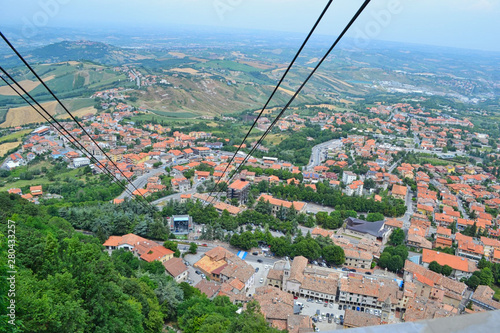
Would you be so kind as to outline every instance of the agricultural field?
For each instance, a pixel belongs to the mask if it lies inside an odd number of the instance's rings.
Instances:
[[[21,81],[17,81],[20,86],[29,93],[39,86],[41,83],[38,81],[27,80],[23,80]],[[17,96],[17,94],[13,89],[6,85],[0,87],[0,95],[9,96]],[[55,75],[51,75],[44,78],[41,78],[46,82],[47,82],[55,78]]]
[[[1,158],[10,150],[16,148],[22,144],[22,142],[6,142],[8,143],[4,143],[0,144],[0,158]]]
[[[44,118],[37,113],[32,107],[28,105],[26,106],[18,107],[9,109],[4,121],[0,126],[1,128],[20,126],[36,123],[42,123],[46,122]],[[51,102],[41,103],[42,107],[48,112],[52,115],[56,115],[56,110],[57,104],[56,100]]]

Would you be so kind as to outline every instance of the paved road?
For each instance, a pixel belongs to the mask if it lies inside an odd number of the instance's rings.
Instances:
[[[390,172],[391,174],[401,160],[400,158],[399,160],[394,163],[392,163],[394,164],[390,166],[388,170],[389,174]]]
[[[406,199],[406,203],[407,209],[403,218],[403,229],[409,229],[410,225],[411,216],[412,216],[414,212],[413,209],[413,200],[412,202],[413,193],[408,185],[407,188],[408,193]]]
[[[342,144],[340,139],[335,139],[317,145],[312,148],[312,151],[309,163],[306,167],[306,170],[311,171],[316,166],[320,165],[321,162],[325,160],[324,153],[324,151],[327,147],[332,146],[339,146]]]
[[[137,189],[140,189],[144,187],[147,183],[147,179],[150,177],[161,174],[166,174],[166,172],[163,168],[161,169],[155,169],[148,172],[141,176],[137,177],[132,183]],[[130,198],[131,194],[135,189],[130,183],[127,186],[128,191],[125,191],[117,197],[119,199]]]
[[[419,139],[417,134],[415,133],[413,134],[414,138],[414,144],[417,145],[418,148],[420,145],[420,139]]]
[[[469,217],[463,206],[463,204],[461,199],[457,197],[458,206],[459,210],[462,214],[464,219],[469,219]]]
[[[183,194],[192,194],[197,193],[197,187],[205,182],[203,181],[199,182],[194,182],[193,185],[190,190],[180,193],[176,193],[163,197],[152,202],[153,205],[159,205],[164,202],[166,201],[173,200],[180,200],[180,196]]]

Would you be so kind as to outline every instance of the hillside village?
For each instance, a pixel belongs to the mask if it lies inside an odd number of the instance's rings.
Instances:
[[[315,328],[356,327],[452,316],[500,308],[493,296],[492,265],[500,264],[500,234],[497,229],[500,198],[499,167],[487,165],[475,152],[487,149],[490,162],[498,159],[497,141],[475,130],[469,120],[445,116],[431,117],[430,113],[403,103],[388,106],[380,104],[362,111],[337,112],[324,108],[312,115],[290,114],[278,123],[279,131],[299,131],[309,124],[318,124],[322,131],[342,132],[345,125],[350,126],[347,135],[314,146],[309,165],[301,166],[273,157],[251,157],[238,174],[234,174],[246,154],[237,155],[224,175],[233,153],[223,150],[234,146],[232,141],[203,131],[184,132],[157,124],[136,125],[126,119],[141,112],[119,102],[112,111],[84,117],[85,129],[114,162],[107,161],[89,137],[73,123],[63,122],[64,127],[100,161],[94,163],[51,126],[38,127],[26,137],[20,149],[6,158],[1,168],[10,171],[40,159],[64,161],[69,169],[89,168],[92,174],[101,174],[107,168],[119,179],[127,178],[141,185],[132,196],[154,197],[153,204],[162,209],[170,201],[211,203],[218,213],[236,219],[264,204],[269,205],[269,215],[282,220],[290,211],[313,221],[296,225],[292,229],[293,240],[306,235],[319,242],[326,240],[343,249],[344,261],[335,265],[323,258],[291,257],[277,254],[276,245],[259,238],[259,245],[243,249],[257,254],[253,259],[264,257],[267,263],[242,259],[236,241],[214,243],[214,239],[203,240],[202,225],[195,219],[185,235],[190,242],[204,243],[207,248],[199,257],[187,253],[182,260],[160,243],[137,235],[110,236],[103,245],[111,252],[119,248],[128,249],[145,261],[160,261],[175,281],[188,281],[210,298],[220,295],[228,296],[234,303],[246,304],[252,299],[258,300],[266,318],[275,327],[293,332],[310,332]],[[62,199],[55,193],[47,193],[35,179],[30,187],[6,189],[36,204],[48,199]],[[354,216],[342,216],[340,223],[331,224],[335,211],[344,212],[354,209]],[[116,206],[131,198],[127,192],[112,200]],[[257,127],[264,131],[270,123],[268,118],[262,118]],[[290,232],[273,227],[271,231],[276,238]],[[220,181],[223,185],[213,196],[209,195],[214,184]],[[398,246],[406,247],[406,255],[394,254]],[[102,98],[116,92],[106,91],[96,94]],[[271,146],[261,146],[260,151],[266,154]],[[376,207],[371,212],[355,207]],[[256,235],[259,227],[246,229]]]

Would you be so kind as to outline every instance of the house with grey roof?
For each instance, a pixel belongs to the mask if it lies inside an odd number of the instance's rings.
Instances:
[[[382,242],[384,245],[387,241],[392,229],[385,226],[385,221],[380,221],[370,222],[356,218],[349,217],[345,220],[345,224],[344,233],[356,237],[363,237],[377,241]]]

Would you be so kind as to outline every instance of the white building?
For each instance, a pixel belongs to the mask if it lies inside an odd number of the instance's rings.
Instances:
[[[82,157],[78,158],[74,158],[73,160],[73,164],[75,168],[77,168],[91,164],[90,163],[90,159],[86,157]]]
[[[345,171],[344,173],[343,171],[342,182],[347,185],[350,184],[356,180],[357,176],[357,175],[350,171]]]

